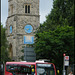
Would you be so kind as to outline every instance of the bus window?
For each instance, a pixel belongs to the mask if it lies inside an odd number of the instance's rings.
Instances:
[[[26,74],[30,75],[34,75],[35,73],[35,65],[31,65],[21,64],[9,64],[7,65],[6,66],[6,71],[12,73],[14,75],[28,75]]]
[[[54,68],[52,64],[37,64],[37,75],[55,75],[55,73]]]

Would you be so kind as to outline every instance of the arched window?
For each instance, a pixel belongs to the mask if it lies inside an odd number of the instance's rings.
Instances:
[[[25,5],[25,13],[30,13],[30,5]]]
[[[27,13],[27,5],[25,5],[25,13]]]
[[[28,13],[30,13],[30,5],[28,5]]]
[[[10,33],[12,33],[12,26],[10,26]]]

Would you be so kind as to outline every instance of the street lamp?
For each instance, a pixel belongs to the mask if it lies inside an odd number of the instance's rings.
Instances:
[[[66,75],[65,70],[65,58],[66,54],[64,52],[63,57],[64,55],[64,59],[63,63],[64,61],[63,66],[63,75]]]

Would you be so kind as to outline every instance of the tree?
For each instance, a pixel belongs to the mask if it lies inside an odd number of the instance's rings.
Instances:
[[[37,59],[46,58],[46,59],[50,59],[51,61],[51,62],[55,63],[56,67],[60,68],[61,72],[59,73],[62,74],[61,71],[62,73],[63,58],[63,53],[67,53],[65,54],[70,56],[70,64],[73,64],[74,62],[73,58],[74,60],[74,29],[73,31],[74,23],[74,0],[53,0],[53,9],[50,11],[52,12],[47,15],[49,16],[46,16],[46,21],[42,24],[40,26],[35,36],[36,36],[35,45],[35,49],[37,57]]]
[[[52,30],[56,29],[56,28],[58,25],[63,26],[65,25],[74,26],[74,0],[54,0],[53,3],[53,9],[50,11],[52,12],[47,15],[49,16],[46,16],[46,20],[42,25],[42,26],[44,30],[45,31]]]
[[[70,64],[72,64],[75,62],[73,61],[74,55],[74,41],[73,37],[74,39],[74,33],[73,35],[74,31],[73,29],[74,25],[74,0],[53,0],[53,9],[50,11],[52,12],[47,15],[49,16],[46,16],[46,21],[42,24],[40,24],[40,26],[36,34],[35,46],[35,50],[37,55],[37,59],[44,58],[49,59],[53,62],[54,62],[57,67],[60,67],[60,70],[62,70],[62,65],[63,61],[62,63],[63,57],[63,53],[67,53],[65,54],[70,56],[70,62],[71,60]]]
[[[40,32],[36,34],[35,46],[35,50],[37,58],[38,59],[50,59],[50,61],[54,63],[56,66],[57,67],[60,69],[60,75],[63,74],[61,73],[62,71],[63,65],[62,67],[63,63],[63,53],[66,53],[66,55],[70,56],[70,64],[73,64],[74,62],[73,57],[74,59],[74,31],[72,26],[63,26],[65,27],[61,26],[58,26],[57,29],[53,30],[54,31],[49,30],[49,32],[43,31],[42,33]]]
[[[3,26],[2,24],[1,26],[1,37],[0,35],[1,39],[1,62],[5,62],[10,60],[9,56],[9,52],[7,51],[8,45],[7,46],[7,41],[5,33],[5,29],[6,30]]]

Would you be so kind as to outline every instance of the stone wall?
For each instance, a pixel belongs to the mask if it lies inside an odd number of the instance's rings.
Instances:
[[[30,5],[30,15],[39,15],[39,0],[12,0],[10,1],[9,2],[9,7],[8,11],[9,9],[8,16],[10,16],[16,14],[28,14],[26,13],[25,12],[25,5],[28,4]],[[11,10],[10,6],[13,5],[13,14],[11,14]]]

